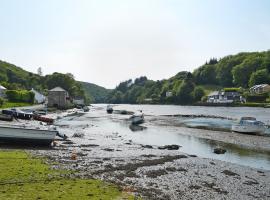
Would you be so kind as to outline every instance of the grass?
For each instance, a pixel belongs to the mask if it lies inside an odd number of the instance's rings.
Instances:
[[[30,103],[18,102],[3,102],[5,103],[1,106],[0,107],[2,109],[9,108],[18,107],[29,106],[34,105]]]
[[[0,151],[0,199],[10,200],[19,199],[23,200],[24,199],[66,199],[64,200],[79,199],[83,200],[86,199],[100,199],[104,200],[117,199],[135,199],[131,195],[121,192],[120,188],[116,186],[99,180],[89,179],[70,179],[67,175],[72,172],[65,170],[59,170],[51,169],[49,165],[45,164],[45,161],[41,159],[35,158],[22,151]]]

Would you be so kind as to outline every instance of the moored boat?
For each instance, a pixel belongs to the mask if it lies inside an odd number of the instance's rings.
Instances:
[[[54,120],[54,119],[47,117],[46,117],[39,115],[33,115],[33,119],[39,121],[44,122],[49,124],[53,124]]]
[[[131,116],[130,119],[132,124],[135,125],[140,124],[144,122],[144,113],[143,115],[142,110],[140,113],[136,113]]]
[[[255,119],[257,118],[251,117],[242,117],[237,123],[232,125],[232,131],[236,132],[254,134],[258,133],[261,134],[265,132],[265,124],[262,122]]]
[[[110,114],[113,113],[113,107],[111,105],[107,105],[106,111],[108,111],[106,112]]]
[[[3,121],[12,121],[13,120],[13,116],[12,115],[0,114],[0,120]]]
[[[84,112],[88,112],[90,110],[88,106],[85,106],[82,108]]]
[[[17,143],[22,144],[22,145],[32,143],[30,144],[37,145],[50,145],[53,140],[55,139],[56,135],[59,135],[58,131],[54,130],[47,130],[28,128],[18,127],[4,126],[0,126],[0,141],[3,142]]]
[[[13,108],[14,109],[6,110],[2,110],[2,113],[7,115],[11,115],[16,118],[20,119],[29,120],[31,119],[33,115],[32,113],[28,113],[23,111],[22,110]]]

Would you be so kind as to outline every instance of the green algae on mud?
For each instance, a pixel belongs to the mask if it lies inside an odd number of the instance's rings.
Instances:
[[[64,170],[56,170],[52,169],[41,159],[35,158],[28,154],[22,151],[0,151],[0,199],[73,199],[121,199],[125,196],[129,199],[134,199],[130,196],[122,193],[117,186],[99,180],[89,179],[74,179],[68,178],[65,176],[71,172]]]

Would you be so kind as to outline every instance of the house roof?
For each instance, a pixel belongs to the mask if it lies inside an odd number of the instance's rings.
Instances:
[[[263,88],[270,85],[266,84],[261,84],[259,85],[255,85],[250,88],[252,90],[259,88]]]
[[[4,86],[0,85],[0,89],[2,90],[6,90],[6,88]]]
[[[219,91],[215,91],[211,92],[208,96],[212,96],[219,95]]]
[[[48,91],[62,91],[66,92],[67,91],[60,87],[56,87]]]

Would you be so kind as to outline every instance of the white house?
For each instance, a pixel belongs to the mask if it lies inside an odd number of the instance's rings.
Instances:
[[[5,97],[6,88],[4,86],[0,85],[0,97]]]
[[[39,104],[42,103],[44,103],[46,99],[46,97],[37,91],[32,88],[31,91],[32,92],[35,94],[35,102]]]
[[[73,99],[73,103],[76,105],[85,105],[84,99]]]
[[[244,98],[237,92],[231,92],[219,91],[215,91],[211,93],[206,97],[208,97],[207,102],[210,103],[232,103],[236,101],[242,101],[240,102],[244,101]]]
[[[263,93],[270,92],[270,85],[266,84],[261,84],[259,85],[254,85],[254,86],[250,88],[250,92],[252,93],[259,94]]]
[[[172,92],[168,91],[166,93],[166,97],[170,97],[173,96]]]

